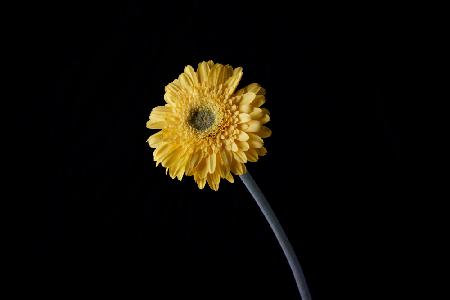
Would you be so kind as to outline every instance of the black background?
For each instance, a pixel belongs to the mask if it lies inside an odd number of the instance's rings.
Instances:
[[[232,184],[222,181],[219,191],[199,190],[191,177],[180,182],[169,178],[162,167],[156,168],[146,139],[154,132],[144,127],[151,109],[163,103],[164,86],[176,78],[186,65],[207,60],[244,67],[244,76],[240,86],[258,81],[267,91],[266,107],[270,110],[273,135],[266,141],[268,155],[247,166],[279,217],[300,259],[314,299],[366,299],[377,293],[379,282],[374,279],[396,255],[394,217],[400,206],[395,200],[404,182],[400,179],[399,130],[400,118],[391,88],[395,78],[396,28],[390,10],[373,7],[312,7],[282,3],[203,2],[199,1],[168,2],[136,1],[95,4],[66,1],[62,3],[42,3],[26,6],[16,23],[23,29],[21,55],[26,67],[22,75],[29,96],[21,112],[21,125],[28,133],[18,164],[28,171],[20,175],[24,187],[20,192],[26,214],[22,276],[22,288],[37,294],[54,295],[64,298],[72,294],[108,297],[123,294],[125,298],[186,299],[298,299],[294,280],[274,236],[254,202],[240,181]],[[389,276],[395,277],[396,266],[382,280],[389,286]]]

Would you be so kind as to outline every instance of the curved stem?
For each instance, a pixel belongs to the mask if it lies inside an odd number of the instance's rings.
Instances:
[[[287,259],[295,279],[302,300],[311,300],[311,296],[300,264],[295,253],[293,248],[276,216],[262,192],[250,174],[251,173],[246,173],[246,174],[239,176],[255,200],[264,215],[276,237]]]

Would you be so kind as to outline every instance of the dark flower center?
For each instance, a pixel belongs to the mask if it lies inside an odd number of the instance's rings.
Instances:
[[[196,108],[191,111],[189,117],[188,122],[190,126],[199,131],[203,131],[211,127],[214,123],[215,119],[215,115],[210,109],[206,108]]]

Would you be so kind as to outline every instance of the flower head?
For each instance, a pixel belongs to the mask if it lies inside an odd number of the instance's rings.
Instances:
[[[200,63],[196,71],[190,66],[186,66],[183,73],[175,80],[166,86],[164,98],[166,105],[153,108],[146,126],[151,129],[161,129],[148,139],[150,147],[155,148],[153,156],[157,166],[161,163],[172,178],[182,179],[183,175],[193,176],[200,189],[204,188],[206,181],[213,190],[218,190],[220,179],[225,178],[230,182],[234,182],[232,174],[239,175],[246,173],[245,163],[249,161],[253,162],[257,161],[258,157],[266,154],[263,138],[271,136],[271,130],[264,126],[270,119],[268,110],[260,107],[265,101],[265,90],[255,82],[235,92],[243,73],[240,67],[234,69],[228,65],[217,64],[209,61]]]

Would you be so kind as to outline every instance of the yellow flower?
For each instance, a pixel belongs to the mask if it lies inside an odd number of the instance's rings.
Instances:
[[[249,161],[253,162],[257,161],[258,157],[266,154],[263,139],[271,135],[270,129],[264,126],[270,119],[268,110],[260,107],[265,101],[265,91],[260,85],[253,83],[235,92],[238,84],[243,74],[242,68],[233,68],[228,65],[215,64],[211,61],[200,63],[196,71],[190,66],[186,66],[183,73],[175,80],[166,86],[164,98],[166,105],[154,107],[146,124],[149,129],[162,129],[151,136],[148,140],[150,147],[155,148],[153,156],[157,166],[161,163],[172,178],[182,179],[183,175],[193,176],[200,189],[204,188],[206,181],[213,190],[218,190],[220,178],[225,178],[230,182],[234,182],[232,174],[239,175],[246,173],[245,163]]]

